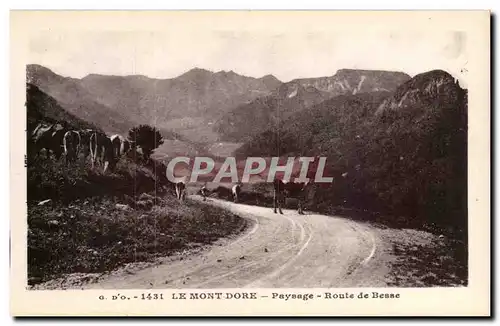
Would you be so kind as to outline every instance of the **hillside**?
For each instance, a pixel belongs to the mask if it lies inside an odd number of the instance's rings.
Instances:
[[[100,129],[93,124],[79,118],[63,109],[55,99],[41,91],[37,86],[27,83],[26,86],[27,95],[26,99],[27,117],[27,128],[29,131],[34,129],[39,122],[42,121],[49,123],[54,123],[59,122],[81,129]]]
[[[267,129],[276,127],[290,116],[314,104],[319,103],[327,99],[327,95],[312,87],[306,88],[296,83],[287,83],[281,85],[272,95],[258,98],[250,103],[239,106],[222,117],[214,126],[214,130],[221,135],[222,139],[227,141],[240,142],[248,141],[253,136]]]
[[[81,85],[78,79],[62,77],[54,73],[50,70],[40,65],[27,65],[27,82],[38,87],[42,91],[56,100],[60,106],[77,117],[98,126],[108,133],[125,133],[134,125],[133,120],[120,113],[113,110],[105,105],[96,101],[94,96],[86,91]]]
[[[460,95],[456,93],[460,91],[459,81],[446,72],[441,70],[433,70],[416,76],[399,87],[393,96],[387,99],[377,110],[376,115],[382,115],[391,111],[397,111],[410,109],[417,103],[421,103],[427,105],[432,105],[438,98],[446,103],[455,100]]]
[[[280,130],[270,129],[254,138],[239,149],[237,154],[245,156],[287,154],[320,155],[327,156],[331,169],[337,173],[331,189],[317,196],[314,205],[325,209],[338,205],[380,212],[393,216],[404,216],[405,225],[437,224],[466,232],[467,226],[467,152],[467,90],[462,89],[451,75],[441,70],[436,70],[420,74],[398,87],[394,93],[382,92],[340,96],[316,105],[306,112],[300,112],[290,118]]]
[[[338,148],[335,161],[340,162],[344,154],[341,150],[347,140],[351,142],[365,129],[366,121],[391,93],[387,92],[373,92],[356,95],[343,95],[324,101],[308,110],[301,111],[289,117],[282,123],[281,128],[269,128],[256,136],[236,150],[237,156],[272,156],[289,154],[305,156],[326,155]]]
[[[248,104],[241,105],[223,116],[214,126],[214,130],[221,135],[221,139],[236,142],[243,142],[248,141],[253,137],[266,130],[277,129],[278,125],[284,123],[289,117],[298,112],[305,111],[312,106],[341,95],[350,95],[377,92],[392,92],[400,85],[412,78],[406,74],[397,72],[360,70],[341,69],[334,76],[304,79],[296,79],[290,82],[283,84],[269,96],[259,98]]]

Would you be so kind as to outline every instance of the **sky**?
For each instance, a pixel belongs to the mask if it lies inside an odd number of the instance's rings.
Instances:
[[[143,75],[153,78],[174,78],[195,67],[206,69],[215,72],[223,70],[257,78],[270,74],[285,82],[298,78],[331,76],[339,69],[345,68],[402,71],[412,76],[434,69],[443,69],[458,79],[463,87],[467,87],[467,56],[467,34],[459,31],[386,31],[356,30],[352,32],[335,30],[313,31],[296,29],[290,32],[285,31],[210,29],[191,29],[186,33],[179,33],[176,29],[156,31],[117,30],[105,31],[42,31],[32,36],[29,42],[29,62],[40,64],[63,76],[80,78],[92,73],[111,75]]]

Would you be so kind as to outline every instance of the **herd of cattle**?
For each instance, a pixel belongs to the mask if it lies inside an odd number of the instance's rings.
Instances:
[[[286,198],[294,198],[297,200],[298,210],[298,214],[304,214],[303,208],[306,197],[306,193],[308,189],[309,182],[285,182],[280,179],[275,178],[273,182],[273,212],[283,214],[282,207],[285,206]],[[238,183],[232,187],[232,191],[233,201],[236,203],[240,201],[242,183]],[[203,188],[202,193],[203,195]]]
[[[296,198],[298,205],[298,214],[304,214],[303,206],[308,188],[311,184],[308,182],[285,182],[276,178],[273,182],[273,212],[283,214],[282,207],[285,206],[286,198]],[[237,183],[230,189],[234,204],[240,202],[242,191],[242,183]],[[185,197],[186,187],[185,182],[178,182],[175,186],[177,200],[183,201]],[[199,191],[202,196],[205,202],[208,195],[210,195],[205,183]]]
[[[281,207],[285,205],[286,197],[296,198],[298,202],[298,214],[304,214],[303,209],[304,202],[306,198],[306,194],[308,189],[308,185],[312,185],[308,182],[286,182],[286,183],[279,179],[274,179],[273,184],[273,205],[274,213],[277,213],[277,208],[280,214],[283,214]]]
[[[48,124],[43,122],[38,124],[30,134],[28,138],[28,158],[33,158],[39,155],[43,149],[48,159],[52,153],[58,160],[64,153],[66,163],[75,162],[81,152],[85,161],[90,155],[93,169],[97,163],[102,166],[104,172],[112,168],[120,157],[128,153],[131,149],[135,149],[134,142],[127,139],[122,136],[117,134],[109,136],[99,130],[87,129],[74,130],[64,127],[61,123]]]

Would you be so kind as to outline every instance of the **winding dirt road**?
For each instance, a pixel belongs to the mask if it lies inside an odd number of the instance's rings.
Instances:
[[[262,288],[285,287],[295,288],[358,287],[362,286],[373,287],[385,286],[388,267],[385,254],[387,246],[373,227],[341,218],[314,214],[299,215],[295,210],[285,210],[283,215],[273,213],[271,208],[245,205],[214,199],[208,199],[207,203],[223,207],[252,222],[245,232],[232,239],[221,240],[207,249],[190,255],[172,258],[161,264],[132,271],[124,271],[103,276],[95,283],[87,284],[85,288],[133,289],[146,288]],[[199,196],[191,196],[192,199],[201,200]]]

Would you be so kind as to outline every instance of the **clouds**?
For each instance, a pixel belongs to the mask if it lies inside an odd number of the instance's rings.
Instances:
[[[402,71],[412,75],[434,69],[443,69],[462,79],[460,71],[466,61],[467,34],[459,31],[436,32],[357,29],[340,31],[296,29],[290,31],[257,29],[225,29],[195,28],[184,30],[174,27],[162,30],[53,32],[49,30],[32,37],[29,46],[31,63],[42,64],[65,76],[82,77],[90,73],[118,75],[140,74],[157,78],[173,78],[194,67],[206,68],[213,71],[232,70],[241,74],[257,77],[272,74],[284,81],[299,78],[331,75],[341,68],[376,69]]]

